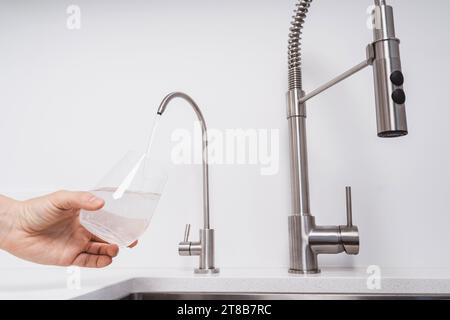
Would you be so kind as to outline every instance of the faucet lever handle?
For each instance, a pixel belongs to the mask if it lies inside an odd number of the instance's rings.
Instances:
[[[346,186],[346,211],[347,225],[348,227],[352,227],[353,226],[352,219],[352,203],[351,188],[350,186]]]
[[[183,241],[186,242],[188,242],[189,238],[190,230],[191,225],[190,224],[186,224],[185,228],[184,239]]]

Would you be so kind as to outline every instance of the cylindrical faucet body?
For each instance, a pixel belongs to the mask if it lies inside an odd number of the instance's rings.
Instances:
[[[309,185],[308,168],[307,140],[306,135],[306,109],[305,104],[300,104],[299,101],[304,94],[303,90],[297,89],[290,89],[287,94],[287,117],[289,125],[291,178],[291,196],[292,209],[291,214],[302,215],[310,215]]]

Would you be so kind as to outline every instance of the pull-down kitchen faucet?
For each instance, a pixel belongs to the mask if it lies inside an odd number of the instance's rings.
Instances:
[[[200,229],[200,236],[199,241],[193,242],[189,240],[190,224],[187,224],[186,227],[183,241],[179,243],[179,254],[182,256],[199,256],[199,267],[195,269],[195,273],[204,274],[211,274],[218,273],[219,269],[214,266],[214,229],[210,228],[209,194],[208,150],[208,139],[206,122],[199,107],[191,97],[184,93],[180,92],[174,92],[167,95],[162,101],[157,112],[158,115],[162,115],[171,101],[176,98],[180,98],[188,102],[194,110],[201,125],[202,133],[202,157],[203,179],[203,229]]]
[[[317,226],[310,209],[306,131],[306,101],[369,66],[373,65],[378,137],[399,137],[408,134],[405,109],[405,94],[403,90],[404,79],[402,74],[398,40],[395,35],[393,9],[383,0],[375,0],[374,17],[374,41],[367,46],[367,56],[364,61],[310,93],[305,94],[302,87],[301,56],[301,32],[312,0],[299,0],[295,12],[290,30],[289,41],[289,90],[287,94],[287,117],[289,124],[291,163],[291,177],[292,211],[289,219],[290,273],[319,273],[317,254],[335,254],[343,252],[350,254],[359,254],[359,235],[358,228],[352,224],[351,188],[346,186],[347,218],[347,224],[342,226]]]

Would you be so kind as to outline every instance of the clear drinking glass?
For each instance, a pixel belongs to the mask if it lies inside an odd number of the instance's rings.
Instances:
[[[116,244],[120,246],[127,246],[131,244],[141,236],[147,228],[155,211],[167,180],[167,175],[163,166],[150,158],[147,153],[129,152],[100,182],[91,192],[105,201],[104,207],[100,210],[93,212],[82,210],[80,214],[80,223],[89,231],[96,236],[107,242]]]

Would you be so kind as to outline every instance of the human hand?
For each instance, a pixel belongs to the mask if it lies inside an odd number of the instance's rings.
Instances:
[[[2,197],[0,203],[1,208],[7,208],[0,212],[0,223],[3,229],[0,234],[0,247],[18,257],[41,264],[65,266],[74,265],[83,267],[100,268],[107,266],[112,263],[112,259],[118,254],[119,249],[117,245],[106,243],[93,235],[82,226],[79,221],[79,215],[80,209],[91,211],[99,210],[103,207],[104,201],[87,192],[59,191],[45,196],[21,202]]]

